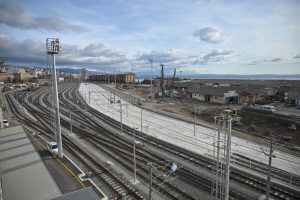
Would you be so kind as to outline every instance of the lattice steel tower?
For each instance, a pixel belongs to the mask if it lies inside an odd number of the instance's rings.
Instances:
[[[214,173],[215,181],[213,184],[213,194],[216,200],[229,200],[229,189],[230,167],[231,144],[232,118],[231,113],[226,110],[224,110],[221,115],[215,117],[215,123],[217,126],[217,134],[213,144],[214,150],[215,164]]]
[[[53,71],[52,78],[52,82],[54,103],[55,121],[54,133],[56,136],[56,140],[58,144],[58,157],[63,158],[62,140],[61,131],[60,119],[59,108],[58,89],[57,82],[57,78],[55,60],[55,55],[59,53],[61,49],[60,43],[58,38],[47,38],[46,41],[46,46],[47,54],[51,57],[50,61],[52,65],[52,73]]]

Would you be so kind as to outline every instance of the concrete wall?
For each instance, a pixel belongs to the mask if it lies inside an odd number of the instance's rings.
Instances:
[[[215,103],[225,104],[226,103],[225,98],[226,97],[214,96],[212,95],[210,99],[210,102]]]

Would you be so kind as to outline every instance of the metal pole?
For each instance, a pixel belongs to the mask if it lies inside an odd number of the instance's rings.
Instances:
[[[271,180],[271,170],[272,164],[273,150],[274,152],[273,147],[273,135],[271,135],[270,146],[269,157],[268,171],[267,178],[267,200],[271,199],[270,198],[270,194]]]
[[[60,121],[59,108],[58,90],[57,82],[57,78],[55,62],[55,54],[52,54],[53,68],[53,79],[54,85],[53,83],[54,88],[54,92],[55,98],[54,97],[55,105],[56,126],[57,134],[58,152],[59,158],[63,158],[62,140],[61,131]]]
[[[110,98],[109,100],[110,94],[109,90],[108,92],[108,97],[107,95],[108,105],[108,110],[109,110]]]
[[[150,178],[149,189],[149,200],[152,200],[152,193],[151,195],[152,191],[152,163],[150,163],[149,166],[150,167],[149,174]]]
[[[228,125],[227,138],[227,142],[226,149],[227,147],[226,162],[226,166],[225,183],[225,200],[228,200],[229,198],[229,190],[230,168],[230,161],[231,145],[231,135],[232,123],[231,119],[227,119]]]
[[[221,121],[220,117],[217,118],[218,122],[218,128],[217,143],[217,156],[216,171],[216,187],[215,196],[216,200],[218,199],[219,187],[219,172],[220,156],[220,135],[221,129],[220,131],[221,127]]]
[[[115,88],[116,86],[116,71],[114,67],[114,69],[115,81]]]
[[[121,135],[122,133],[122,103],[120,103],[120,123],[121,121],[120,127]]]
[[[116,102],[115,99],[115,89],[114,92],[114,104]]]
[[[151,74],[150,85],[151,83],[150,88],[150,96],[152,99],[153,95],[152,82],[153,74],[153,70],[152,72],[153,68],[153,59],[149,59],[149,60],[151,64]]]
[[[70,119],[70,134],[72,134],[72,115],[70,107],[69,106]]]
[[[133,142],[134,154],[134,184],[136,181],[136,151],[135,136],[135,132],[136,128],[134,126],[134,138]]]
[[[129,99],[127,99],[126,104],[126,116],[128,119],[128,103]]]
[[[2,107],[0,107],[0,127],[2,130],[3,126],[3,118]],[[3,98],[2,100],[4,100]]]
[[[143,124],[142,125],[143,120],[142,110],[143,110],[141,107],[141,125],[140,130],[142,134],[142,130]]]
[[[196,134],[196,102],[194,105],[194,137]]]

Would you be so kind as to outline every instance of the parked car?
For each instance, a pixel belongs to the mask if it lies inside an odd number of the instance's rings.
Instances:
[[[57,142],[51,141],[52,142],[48,142],[47,147],[47,149],[51,154],[56,155],[58,154],[58,146]]]

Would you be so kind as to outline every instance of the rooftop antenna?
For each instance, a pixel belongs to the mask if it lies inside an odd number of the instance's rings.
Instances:
[[[50,61],[52,65],[53,69],[53,75],[52,77],[53,85],[52,85],[54,93],[54,102],[55,122],[55,128],[56,140],[58,144],[58,154],[59,158],[63,158],[62,140],[61,131],[60,119],[59,110],[58,90],[57,82],[57,78],[55,60],[55,55],[59,53],[61,49],[60,43],[58,38],[47,38],[46,41],[46,46],[47,54],[51,57]]]

